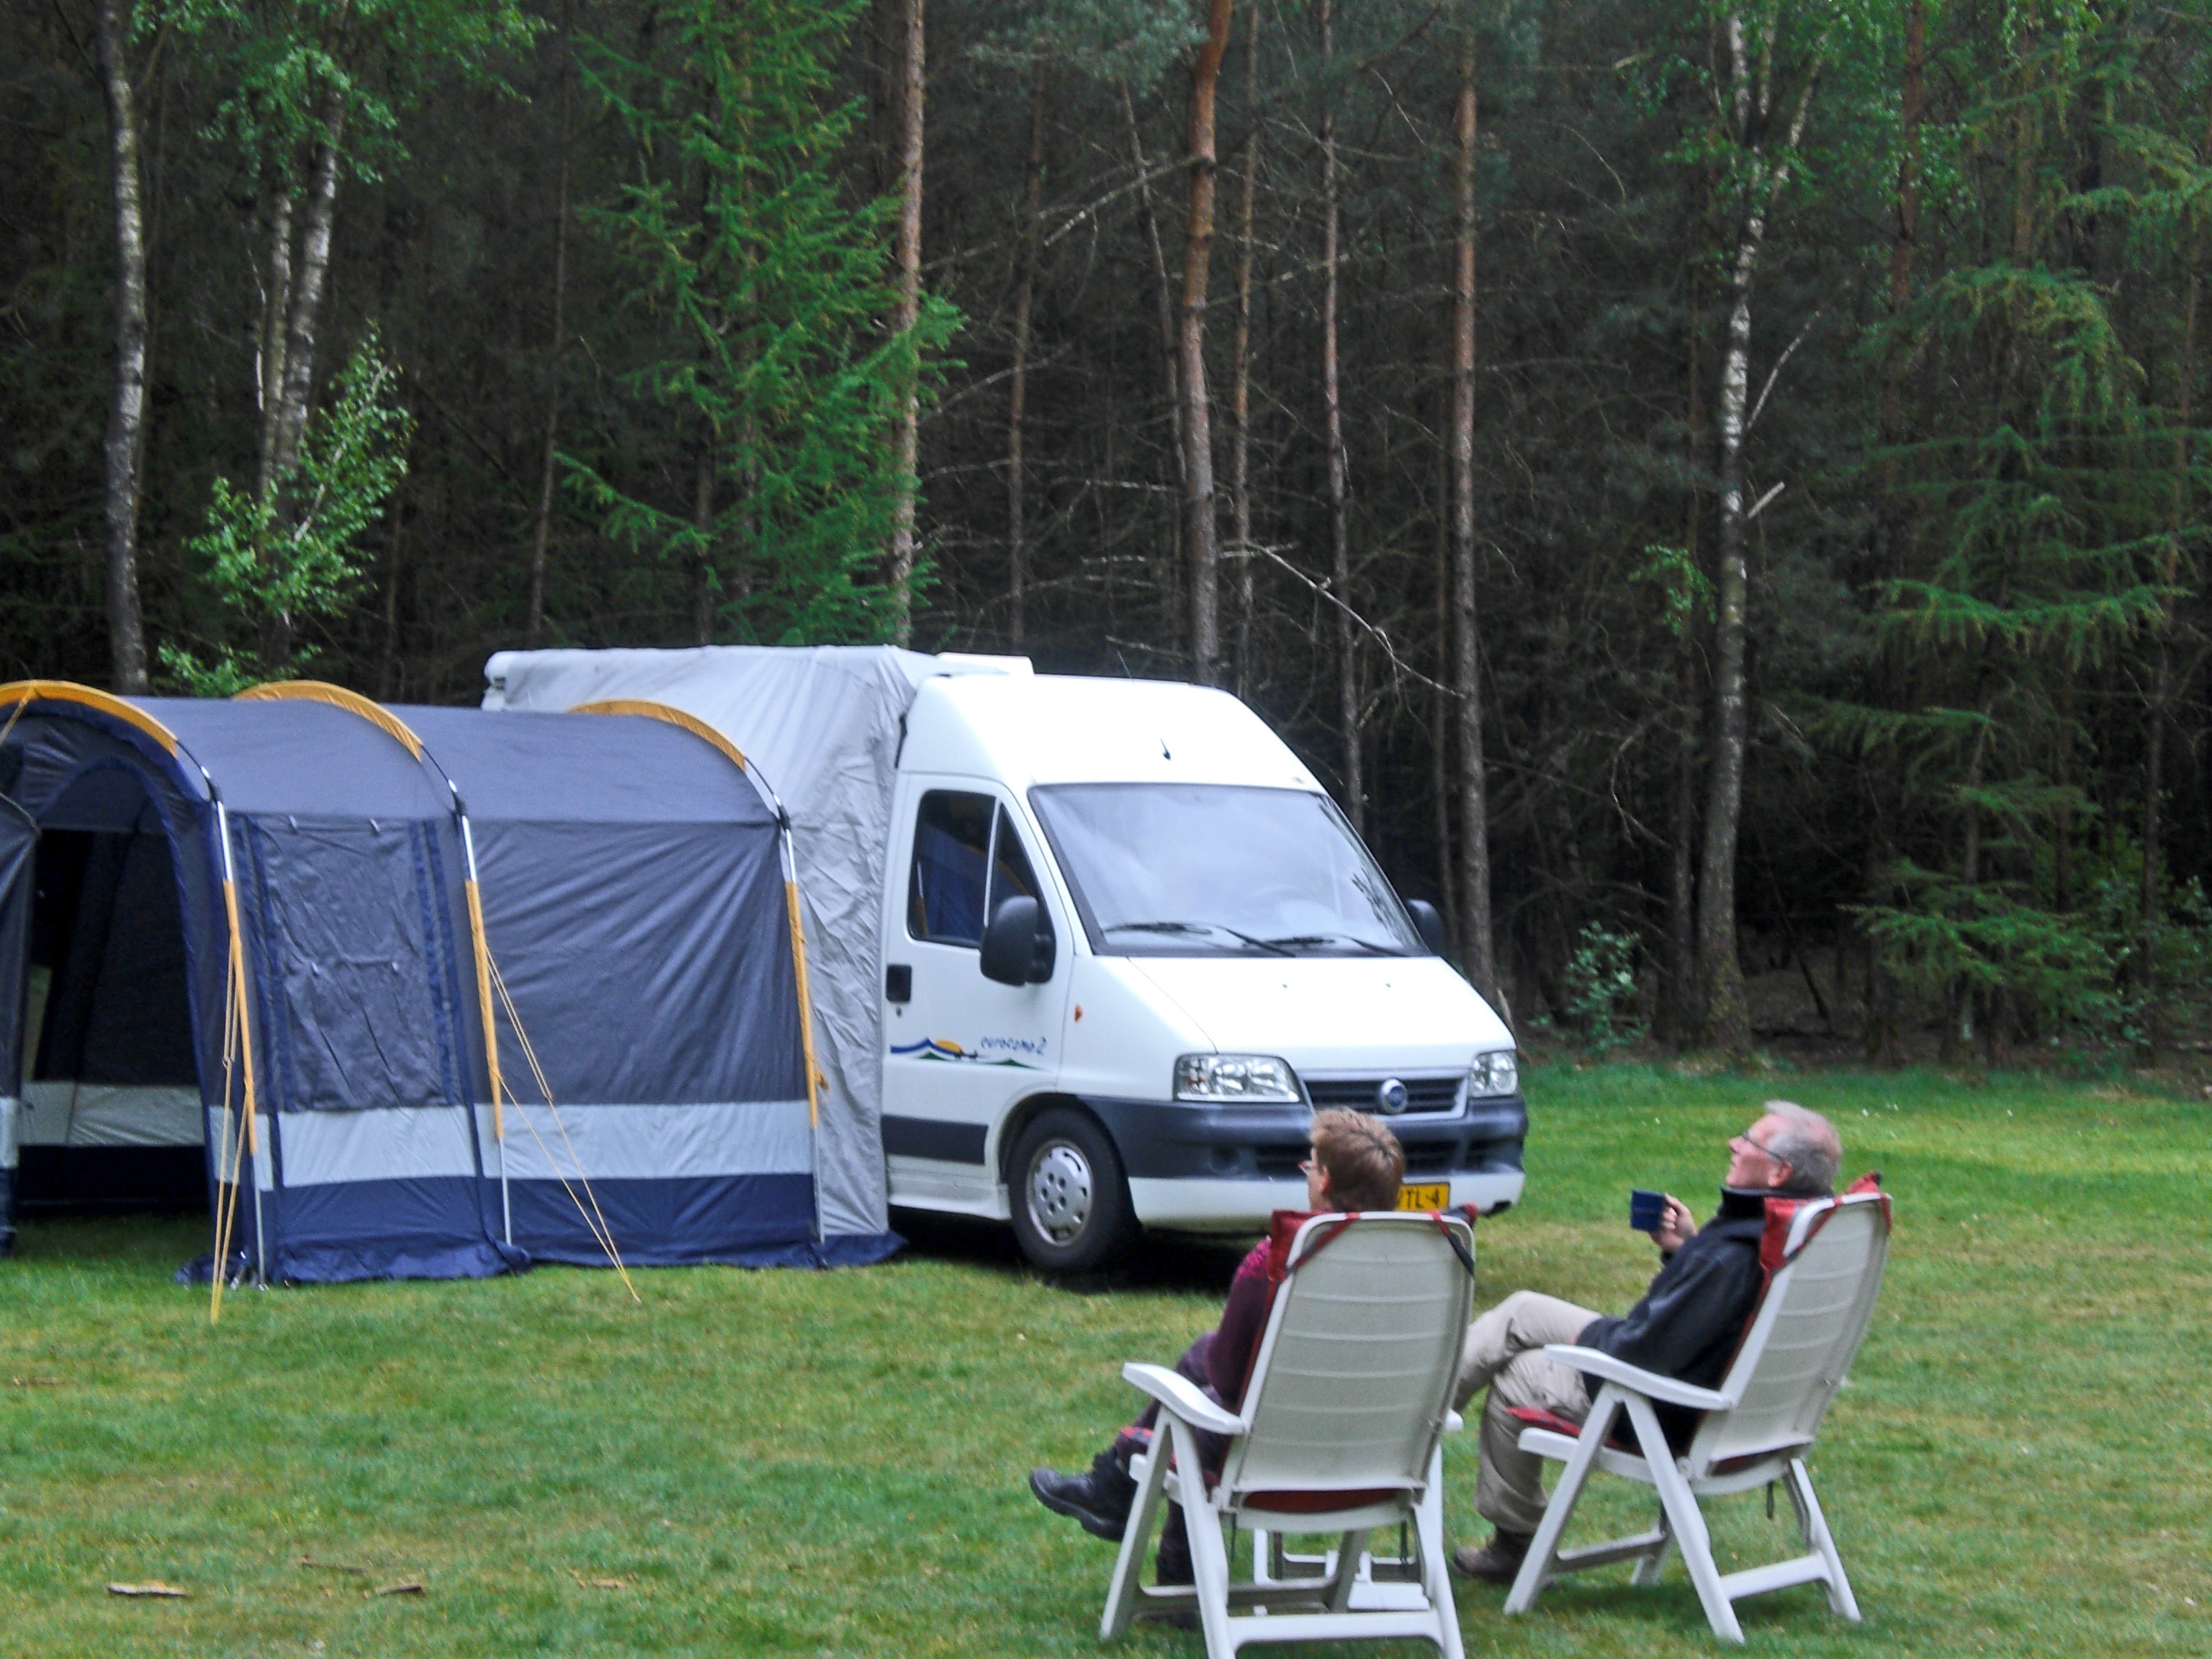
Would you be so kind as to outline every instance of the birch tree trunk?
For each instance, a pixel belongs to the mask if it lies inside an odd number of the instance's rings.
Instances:
[[[911,333],[920,316],[926,82],[924,0],[905,0],[900,78],[899,124],[899,207],[896,240],[896,294],[894,325],[901,333]],[[919,374],[903,389],[894,442],[895,495],[889,572],[892,597],[895,642],[908,645],[912,633],[912,580],[918,552],[915,496],[918,483]]]
[[[1492,1002],[1498,1000],[1492,927],[1476,582],[1474,427],[1475,405],[1477,209],[1475,179],[1478,130],[1475,35],[1470,21],[1462,27],[1455,107],[1457,228],[1452,316],[1453,381],[1451,429],[1451,612],[1461,828],[1460,915],[1463,958],[1471,982]]]
[[[1332,0],[1319,0],[1318,15],[1323,103],[1319,126],[1322,156],[1323,273],[1322,365],[1327,459],[1327,487],[1332,558],[1332,590],[1338,602],[1333,608],[1337,641],[1339,718],[1342,733],[1344,807],[1355,832],[1364,834],[1365,799],[1356,635],[1352,615],[1347,502],[1346,458],[1342,424],[1339,352],[1339,270],[1340,210],[1333,88],[1334,21]]]
[[[274,487],[276,441],[283,390],[287,326],[291,301],[293,195],[279,179],[264,189],[264,213],[269,232],[267,265],[263,276],[263,302],[257,343],[257,406],[258,410],[257,498],[266,500]]]
[[[1215,103],[1220,69],[1233,22],[1233,0],[1210,0],[1206,36],[1193,64],[1188,160],[1190,179],[1179,337],[1184,452],[1183,538],[1189,585],[1189,639],[1194,679],[1211,687],[1221,682],[1218,549],[1216,531],[1210,406],[1204,356],[1205,326],[1216,194]]]
[[[1232,528],[1237,565],[1238,611],[1235,682],[1240,696],[1247,690],[1250,678],[1251,636],[1255,595],[1255,560],[1253,553],[1249,483],[1252,289],[1254,262],[1254,207],[1261,132],[1256,119],[1259,9],[1255,5],[1248,14],[1244,67],[1244,97],[1256,115],[1247,139],[1240,181],[1237,271],[1237,298],[1232,345],[1231,410],[1233,430],[1231,493]]]
[[[526,643],[533,647],[541,643],[550,521],[555,495],[560,396],[560,374],[565,343],[565,303],[574,67],[571,0],[564,0],[561,27],[564,56],[560,91],[551,317],[546,359],[547,389],[538,495],[534,518],[525,625]]]
[[[115,369],[108,423],[104,441],[105,601],[114,689],[123,694],[144,694],[149,686],[137,564],[149,336],[139,124],[135,92],[130,80],[127,47],[132,17],[131,0],[101,0],[97,17],[97,56],[109,121],[111,181],[116,251],[114,291]]]
[[[1039,262],[1048,64],[1041,52],[1033,68],[1024,194],[1024,218],[1020,273],[1014,305],[1012,360],[1009,393],[1007,441],[1009,641],[1018,647],[1024,641],[1028,556],[1023,428],[1034,293]]]
[[[1784,184],[1808,111],[1818,66],[1808,72],[1778,160],[1765,147],[1771,106],[1775,24],[1768,24],[1754,64],[1740,15],[1731,15],[1725,25],[1730,55],[1733,137],[1743,155],[1743,208],[1731,264],[1729,310],[1720,380],[1717,479],[1720,518],[1713,682],[1712,739],[1698,883],[1699,1004],[1704,1041],[1731,1051],[1747,1048],[1751,1036],[1746,988],[1737,948],[1735,870],[1747,736],[1747,694],[1745,673],[1748,600],[1744,465],[1750,367],[1752,299],[1771,204]]]
[[[287,270],[291,300],[283,335],[283,359],[268,453],[270,487],[273,489],[296,462],[312,405],[315,352],[330,258],[342,143],[349,109],[343,85],[335,82],[325,90],[321,113],[324,136],[316,150],[297,256]],[[262,664],[272,672],[280,672],[293,654],[291,618],[287,611],[274,607],[262,621],[259,645]],[[276,520],[280,528],[289,525],[290,507],[280,495]]]

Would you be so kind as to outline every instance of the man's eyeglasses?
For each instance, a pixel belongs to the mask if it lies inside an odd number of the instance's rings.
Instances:
[[[1752,1139],[1750,1133],[1747,1131],[1729,1139],[1729,1144],[1731,1147],[1752,1150],[1775,1163],[1787,1163],[1788,1160],[1781,1158],[1772,1152],[1770,1147]]]

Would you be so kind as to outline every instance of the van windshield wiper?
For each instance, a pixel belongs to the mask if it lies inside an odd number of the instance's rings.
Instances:
[[[1395,947],[1346,933],[1285,936],[1258,941],[1262,944],[1284,948],[1309,947],[1341,941],[1355,945],[1374,954],[1397,956],[1404,953]]]
[[[1130,923],[1102,925],[1101,933],[1132,931],[1183,934],[1196,934],[1217,932],[1228,934],[1247,945],[1286,956],[1294,954],[1283,942],[1260,938],[1218,923],[1173,921],[1150,921]]]

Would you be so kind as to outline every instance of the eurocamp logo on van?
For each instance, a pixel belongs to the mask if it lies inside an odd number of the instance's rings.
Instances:
[[[947,1040],[930,1038],[909,1045],[892,1045],[890,1051],[893,1056],[917,1058],[921,1060],[1015,1067],[1026,1070],[1045,1069],[1017,1056],[1017,1053],[1042,1055],[1046,1047],[1045,1040],[988,1036],[981,1040],[975,1051]]]

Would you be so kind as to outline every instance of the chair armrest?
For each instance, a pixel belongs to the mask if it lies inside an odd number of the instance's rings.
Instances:
[[[1578,1371],[1660,1401],[1695,1409],[1711,1411],[1731,1409],[1736,1402],[1728,1395],[1638,1368],[1603,1352],[1577,1346],[1553,1344],[1543,1349],[1547,1357]]]
[[[1243,1420],[1206,1397],[1193,1383],[1165,1366],[1133,1362],[1125,1364],[1121,1372],[1125,1379],[1192,1426],[1223,1435],[1240,1434],[1246,1428]]]

